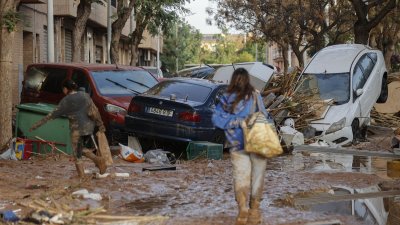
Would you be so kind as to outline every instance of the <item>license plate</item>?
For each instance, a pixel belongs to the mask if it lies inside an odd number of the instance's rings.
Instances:
[[[148,107],[147,110],[148,113],[164,116],[171,117],[173,116],[173,110],[159,109],[161,108]]]

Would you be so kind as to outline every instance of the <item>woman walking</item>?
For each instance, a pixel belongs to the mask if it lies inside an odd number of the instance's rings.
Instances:
[[[234,71],[229,85],[226,92],[220,100],[219,104],[217,105],[212,119],[215,126],[219,128],[224,129],[227,140],[228,140],[233,168],[233,176],[235,197],[238,204],[239,212],[236,221],[236,225],[255,224],[261,224],[262,218],[261,212],[259,208],[262,195],[266,166],[266,160],[264,157],[251,153],[244,152],[244,138],[243,131],[240,126],[241,121],[245,120],[250,114],[257,100],[252,96],[256,96],[263,107],[260,109],[268,119],[271,119],[266,111],[261,99],[261,95],[258,93],[254,94],[256,91],[251,84],[248,71],[242,68],[239,68]]]
[[[36,129],[44,124],[48,121],[58,117],[65,116],[69,119],[71,140],[74,153],[75,164],[79,177],[84,177],[84,172],[83,163],[81,159],[83,155],[91,159],[99,170],[101,174],[104,174],[107,168],[104,159],[95,155],[92,151],[86,148],[92,141],[92,135],[96,127],[100,131],[104,132],[105,128],[101,119],[99,112],[97,108],[88,94],[81,91],[77,91],[77,85],[71,80],[67,80],[62,84],[63,92],[66,96],[62,99],[57,107],[50,113],[31,127],[30,131]]]

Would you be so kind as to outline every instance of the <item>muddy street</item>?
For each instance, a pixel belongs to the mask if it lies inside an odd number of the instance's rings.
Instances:
[[[229,154],[225,153],[222,161],[211,161],[203,159],[192,161],[178,160],[176,171],[142,171],[143,167],[150,166],[145,163],[133,164],[115,158],[113,167],[109,168],[110,176],[105,178],[90,178],[80,181],[76,176],[74,165],[65,156],[57,160],[53,157],[40,158],[36,157],[26,161],[0,161],[0,209],[17,210],[17,215],[23,218],[29,215],[32,211],[48,207],[53,208],[62,207],[63,211],[72,210],[76,214],[102,208],[101,214],[116,216],[134,216],[149,217],[162,216],[163,219],[139,224],[233,224],[237,212],[232,185],[231,164],[229,160]],[[306,197],[329,193],[336,193],[338,187],[344,187],[348,190],[359,190],[382,186],[384,184],[394,190],[399,187],[395,180],[386,176],[385,162],[378,158],[368,162],[366,158],[314,154],[296,153],[268,160],[268,164],[262,203],[261,203],[265,224],[303,224],[307,222],[330,221],[340,221],[340,224],[381,224],[373,220],[369,221],[352,215],[351,210],[336,210],[337,204],[325,206],[325,210],[320,207],[299,205],[295,204],[297,196]],[[86,189],[91,193],[101,194],[102,200],[83,199],[72,195],[76,190]],[[71,224],[91,224],[105,220],[89,216],[75,216]],[[86,172],[91,173],[97,170],[89,161],[85,161]],[[117,173],[128,173],[130,177],[117,177]]]

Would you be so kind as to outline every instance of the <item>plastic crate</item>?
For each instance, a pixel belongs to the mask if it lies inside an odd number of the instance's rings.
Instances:
[[[220,160],[222,159],[223,153],[223,145],[209,142],[201,141],[196,141],[194,142],[190,142],[187,147],[187,158],[188,160],[192,160],[198,158],[206,157],[207,159]]]

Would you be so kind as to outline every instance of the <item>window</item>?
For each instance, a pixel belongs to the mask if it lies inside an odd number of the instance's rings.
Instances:
[[[363,70],[364,77],[365,81],[367,80],[372,71],[375,64],[374,63],[368,56],[369,55],[364,55],[360,60],[359,62]]]
[[[326,73],[321,74],[304,74],[301,79],[300,84],[296,91],[298,95],[304,96],[310,99],[321,100],[329,100],[333,99],[335,104],[339,105],[344,104],[348,102],[350,98],[350,78],[349,73]]]
[[[208,87],[190,83],[179,81],[164,81],[150,89],[147,93],[151,95],[167,97],[168,99],[173,93],[176,97],[176,99],[186,99],[190,101],[198,102],[202,103],[206,101],[212,90],[212,89]]]
[[[74,71],[71,78],[78,86],[78,88],[83,88],[86,90],[84,91],[88,93],[92,90],[90,90],[90,85],[88,79],[86,75],[83,71],[78,70],[74,70]]]
[[[95,71],[91,72],[92,78],[94,79],[97,90],[104,96],[123,96],[135,94],[139,94],[144,92],[158,83],[157,79],[152,76],[151,74],[146,71],[138,70],[133,71],[127,70],[116,70],[114,71]]]
[[[111,5],[116,8],[117,6],[117,0],[111,0]]]
[[[368,55],[374,63],[375,64],[377,60],[377,54],[375,53],[368,53]]]
[[[362,70],[359,64],[357,64],[354,70],[352,80],[352,85],[354,93],[357,89],[362,89],[365,83],[364,75]]]
[[[377,58],[377,57],[376,53],[369,53],[363,55],[358,62],[353,72],[353,76],[352,81],[353,92],[354,92],[358,89],[362,89],[363,88],[371,73],[375,65]]]
[[[67,70],[65,69],[53,68],[33,68],[28,72],[29,76],[34,77],[35,77],[37,72],[41,74],[45,77],[43,82],[41,84],[41,90],[47,92],[58,94],[62,94],[62,84],[66,78],[67,74]],[[32,72],[32,74],[29,73]]]

